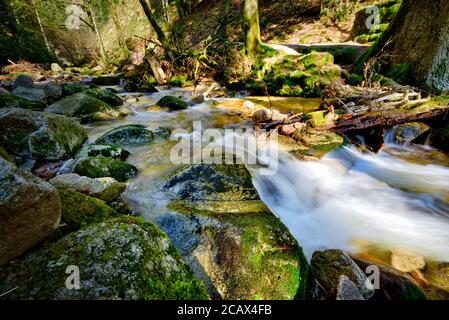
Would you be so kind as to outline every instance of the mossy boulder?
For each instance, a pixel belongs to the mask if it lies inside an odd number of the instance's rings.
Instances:
[[[86,93],[78,93],[65,97],[65,98],[54,103],[46,108],[45,111],[62,115],[79,117],[83,120],[94,121],[110,120],[118,118],[122,115],[119,111],[108,104],[98,99],[97,99]]]
[[[430,139],[430,144],[435,147],[447,152],[449,152],[449,125],[437,129],[431,134]]]
[[[31,174],[18,169],[13,163],[0,158],[0,261],[0,266],[19,256],[28,250],[34,247],[51,235],[58,225],[61,217],[61,206],[58,193],[52,185],[37,177]]]
[[[371,300],[381,300],[379,301],[391,300],[395,301],[402,300],[427,300],[426,294],[424,292],[415,282],[413,278],[407,274],[401,273],[394,269],[386,266],[376,265],[379,268],[380,274],[380,288],[376,290]],[[367,270],[367,267],[375,265],[371,262],[359,259],[353,259],[362,270]]]
[[[137,173],[137,168],[125,162],[115,159],[111,158],[97,157],[87,157],[78,160],[74,167],[74,172],[82,176],[86,176],[92,178],[111,177],[115,179],[120,182],[126,181],[134,177]]]
[[[172,111],[183,110],[188,108],[189,106],[187,102],[183,100],[173,96],[165,96],[159,100],[156,104],[158,106],[165,108],[167,108]]]
[[[356,286],[361,294],[366,300],[372,297],[374,293],[374,287],[370,282],[365,274],[349,256],[341,250],[333,249],[334,250],[316,251],[313,255],[311,261],[311,266],[317,281],[324,290],[324,295],[329,299],[335,298],[341,276],[344,275],[348,277]]]
[[[153,133],[143,125],[125,125],[111,130],[107,132],[102,136],[94,143],[99,144],[117,146],[129,146],[134,145],[145,144],[153,141],[154,137]]]
[[[391,142],[399,144],[404,144],[409,143],[416,139],[423,134],[427,133],[432,129],[427,125],[420,122],[412,122],[410,123],[402,124],[394,127],[388,134],[386,138],[387,142]]]
[[[58,192],[61,200],[61,219],[63,226],[59,228],[59,231],[65,234],[75,231],[97,222],[103,222],[116,215],[115,211],[101,200],[96,198],[91,197],[76,191],[65,188],[58,188]]]
[[[110,90],[96,89],[88,89],[83,92],[112,106],[119,106],[123,105],[123,101],[120,97]]]
[[[8,152],[12,155],[19,156],[30,159],[38,159],[55,160],[64,159],[74,155],[79,149],[87,138],[86,132],[77,122],[62,116],[50,114],[42,112],[19,109],[0,109],[0,145]]]
[[[88,156],[96,157],[100,156],[104,157],[109,158],[119,159],[124,161],[130,154],[130,152],[123,148],[109,145],[99,145],[95,144],[97,145],[89,145],[88,150]]]
[[[221,299],[303,299],[308,297],[311,278],[308,265],[301,248],[285,226],[279,221],[260,200],[256,190],[252,184],[251,175],[243,165],[204,165],[185,166],[163,176],[155,185],[155,189],[149,189],[147,194],[140,194],[132,199],[138,199],[140,208],[154,208],[146,212],[142,212],[147,218],[152,219],[166,232],[189,266],[193,269],[196,276],[204,281],[211,297]],[[160,195],[169,200],[169,204],[160,211],[154,209],[160,206]]]
[[[70,174],[65,174],[59,175],[50,180],[50,183],[59,189],[65,189],[77,191],[105,201],[111,201],[119,197],[126,189],[126,185],[117,181],[113,178],[110,177],[96,178],[95,179],[83,176],[78,176],[80,175],[72,173]]]
[[[304,130],[298,130],[294,133],[292,137],[296,140],[298,144],[298,148],[292,152],[296,156],[300,157],[307,156],[311,156],[319,158],[323,157],[323,156],[344,144],[345,140],[343,137],[329,130],[319,130],[311,128]]]
[[[167,300],[174,299],[185,300],[192,299],[196,300],[208,299],[203,284],[195,279],[189,267],[185,265],[165,234],[153,224],[144,222],[139,218],[124,217],[97,224],[68,235],[54,243],[50,243],[38,250],[27,255],[19,261],[0,270],[0,292],[7,292],[14,288],[18,288],[2,298],[11,299],[116,299],[139,300]],[[79,290],[67,289],[66,284],[68,275],[65,270],[70,266],[79,267],[80,285]]]
[[[0,94],[0,108],[20,108],[33,110],[37,110],[39,111],[44,109],[46,105],[40,102],[32,101],[10,94]]]
[[[47,97],[45,91],[42,89],[36,88],[32,88],[18,87],[12,91],[12,94],[18,97],[20,97],[29,101],[39,102],[44,104],[47,103]]]

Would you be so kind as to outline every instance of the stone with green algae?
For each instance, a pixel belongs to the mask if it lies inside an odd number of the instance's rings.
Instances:
[[[28,254],[18,261],[0,270],[0,292],[10,292],[1,298],[5,299],[98,299],[167,300],[208,299],[204,285],[194,277],[192,272],[176,251],[165,234],[154,225],[137,218],[122,217],[112,220],[96,224],[72,233],[53,243],[49,243],[37,250]],[[80,285],[78,290],[68,289],[65,284],[69,276],[66,271],[69,266],[79,267]]]

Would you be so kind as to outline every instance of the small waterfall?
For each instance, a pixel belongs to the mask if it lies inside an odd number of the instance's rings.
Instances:
[[[307,162],[299,161],[279,152],[278,169],[274,175],[263,175],[256,171],[254,175],[254,182],[263,200],[290,230],[302,246],[308,258],[316,250],[327,248],[339,248],[352,252],[357,251],[356,241],[366,241],[389,248],[400,248],[410,252],[444,261],[449,261],[449,207],[444,199],[449,193],[449,168],[432,165],[420,165],[407,162],[383,152],[377,155],[363,154],[351,147],[343,147],[317,162]]]

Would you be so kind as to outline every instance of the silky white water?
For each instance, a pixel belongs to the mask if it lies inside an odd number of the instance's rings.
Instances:
[[[449,209],[445,200],[449,192],[449,168],[433,165],[420,165],[402,160],[385,152],[374,155],[363,154],[351,147],[345,147],[331,153],[318,162],[305,162],[294,159],[285,154],[279,153],[278,169],[274,175],[264,175],[261,168],[254,173],[254,183],[262,199],[290,230],[301,245],[309,259],[315,250],[331,248],[338,248],[352,252],[357,252],[356,242],[362,240],[388,248],[399,248],[417,254],[443,261],[449,261]],[[404,147],[404,152],[411,152]]]

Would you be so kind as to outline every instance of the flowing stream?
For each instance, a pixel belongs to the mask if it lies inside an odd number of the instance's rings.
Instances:
[[[409,145],[395,145],[389,138],[386,148],[377,155],[361,153],[355,147],[346,146],[332,152],[319,161],[300,161],[280,151],[277,157],[268,160],[279,161],[277,171],[270,175],[263,175],[265,168],[252,170],[254,183],[262,199],[290,230],[301,245],[309,258],[316,249],[339,248],[356,254],[365,243],[381,246],[386,249],[398,248],[439,261],[449,261],[449,158],[444,154],[427,146]],[[241,108],[242,99],[220,99],[219,103],[229,106],[223,109],[213,107],[209,101],[180,112],[168,112],[161,110],[142,110],[148,106],[154,104],[161,96],[169,94],[187,97],[192,93],[182,90],[167,90],[152,95],[140,96],[136,102],[134,94],[127,94],[128,101],[124,106],[133,112],[125,120],[91,125],[87,127],[91,141],[109,129],[126,124],[144,124],[152,128],[163,126],[173,129],[178,128],[191,129],[193,120],[202,120],[204,128],[218,128],[239,122],[229,110]],[[152,208],[144,203],[151,191],[150,177],[172,166],[169,161],[170,141],[131,149],[132,154],[128,161],[139,168],[141,173],[129,186],[124,198],[132,208],[145,216],[145,211]],[[316,104],[312,101],[302,100],[303,108],[312,109]],[[289,100],[278,99],[277,105],[289,104]],[[263,103],[262,98],[250,98],[257,102]],[[292,105],[299,104],[297,99]]]

